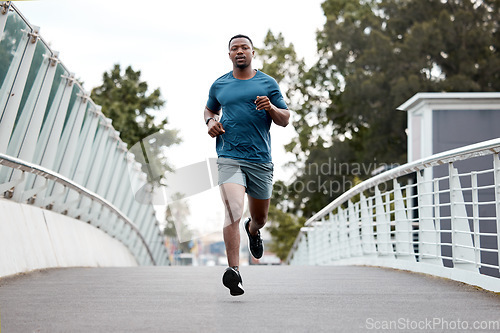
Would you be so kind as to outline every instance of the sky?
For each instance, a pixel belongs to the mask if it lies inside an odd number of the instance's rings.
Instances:
[[[88,91],[101,84],[102,74],[118,63],[124,68],[131,65],[133,69],[141,71],[141,79],[147,82],[151,89],[159,88],[166,103],[159,115],[168,119],[168,128],[177,129],[183,142],[169,150],[169,161],[176,169],[202,161],[207,158],[216,157],[214,140],[209,137],[203,119],[203,110],[207,100],[209,88],[215,79],[233,68],[228,56],[227,45],[230,37],[241,33],[251,37],[256,47],[262,47],[268,29],[275,34],[282,33],[287,43],[293,43],[298,56],[304,58],[307,65],[312,65],[316,59],[316,32],[323,27],[325,20],[320,4],[325,0],[256,0],[239,3],[227,0],[193,0],[177,1],[155,0],[148,1],[116,0],[96,1],[41,0],[37,1],[15,1],[15,5],[32,25],[40,26],[40,34],[53,50],[59,51],[60,61],[84,83],[83,88]],[[292,171],[282,168],[284,164],[293,159],[293,155],[285,153],[283,146],[296,134],[292,125],[284,128],[273,125],[271,129],[273,161],[275,165],[275,179],[289,180]],[[189,207],[213,207],[220,202],[218,190],[214,189],[189,199]],[[205,222],[208,231],[198,225],[200,233],[206,233],[216,228]],[[219,225],[220,211],[214,214],[214,226]],[[190,209],[199,212],[205,209]],[[200,216],[192,218],[200,220]]]

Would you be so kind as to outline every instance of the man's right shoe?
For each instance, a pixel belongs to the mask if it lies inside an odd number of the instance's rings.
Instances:
[[[244,227],[249,239],[248,244],[249,250],[252,255],[255,259],[259,259],[262,257],[264,250],[263,243],[262,239],[260,235],[260,231],[258,231],[256,236],[251,235],[249,230],[249,226],[251,219],[247,218],[244,223]]]
[[[222,279],[223,285],[229,289],[232,296],[237,296],[241,295],[245,292],[244,291],[242,287],[242,281],[240,273],[236,270],[231,267],[228,267],[225,271]]]

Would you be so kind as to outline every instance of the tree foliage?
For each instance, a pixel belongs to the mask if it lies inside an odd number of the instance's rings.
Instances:
[[[356,177],[366,180],[377,166],[394,163],[404,163],[406,159],[406,114],[395,109],[418,92],[498,91],[500,87],[500,58],[497,53],[500,43],[499,22],[500,5],[498,1],[442,0],[419,1],[415,0],[368,0],[357,2],[342,0],[327,0],[322,5],[326,18],[325,26],[317,35],[319,61],[311,68],[298,76],[295,96],[300,96],[299,103],[293,104],[298,120],[293,123],[299,135],[288,146],[289,150],[295,152],[300,162],[297,180],[306,183],[323,176],[342,182],[326,195],[306,190],[294,194],[295,207],[309,216],[346,190]],[[312,165],[331,164],[331,171],[341,162],[351,163],[351,170],[362,164],[368,172],[353,174],[342,174],[330,172],[312,175],[305,172]]]
[[[290,106],[294,105],[297,98],[296,92],[299,92],[298,79],[301,74],[305,72],[305,66],[304,61],[298,58],[294,48],[293,44],[286,44],[283,35],[280,33],[276,36],[269,30],[264,41],[264,48],[256,48],[257,57],[261,60],[263,65],[261,70],[275,78],[282,88],[286,102]],[[285,212],[289,210],[288,203],[290,202],[286,184],[281,181],[277,181],[274,186],[268,217],[269,218],[268,229],[271,235],[271,241],[270,250],[278,256],[281,260],[285,260],[301,227],[304,222],[303,218],[299,218],[292,214]],[[294,121],[301,121],[297,117]]]
[[[164,149],[180,142],[177,131],[165,128],[168,119],[158,120],[157,112],[164,106],[165,102],[161,97],[160,89],[156,88],[150,93],[147,82],[141,80],[141,71],[134,71],[130,65],[122,72],[120,65],[116,64],[110,71],[103,74],[103,84],[92,89],[91,97],[94,102],[102,107],[103,114],[112,120],[113,127],[120,133],[120,137],[127,145],[129,149],[138,143],[143,146],[137,146],[139,151],[147,149],[147,154],[154,157],[142,162],[143,170],[147,173],[149,180],[156,180],[162,178],[165,171],[169,170]],[[143,139],[147,139],[145,149]]]
[[[264,48],[256,48],[257,56],[263,63],[262,71],[272,76],[284,88],[285,98],[287,103],[294,103],[296,92],[299,88],[298,84],[298,77],[306,70],[304,61],[297,56],[293,44],[286,45],[284,37],[281,33],[275,36],[271,31],[268,31],[264,40]]]
[[[271,235],[272,241],[270,247],[271,252],[275,253],[281,260],[285,260],[300,230],[304,223],[305,218],[299,218],[292,214],[286,213],[279,209],[275,206],[271,204],[269,212],[269,218],[268,229]]]
[[[500,90],[500,58],[498,53],[500,45],[500,2],[496,0],[366,0],[359,1],[340,0],[325,0],[322,5],[326,20],[322,29],[317,32],[318,61],[310,68],[304,69],[302,61],[297,59],[292,43],[287,46],[281,33],[276,38],[270,31],[265,41],[264,70],[278,79],[289,77],[285,87],[290,100],[290,107],[295,114],[292,120],[298,135],[286,147],[288,151],[295,153],[297,158],[295,178],[288,182],[281,182],[278,196],[279,206],[286,210],[310,216],[361,180],[371,177],[373,171],[381,166],[406,162],[407,141],[406,130],[407,122],[406,113],[395,109],[418,92],[487,92]]]

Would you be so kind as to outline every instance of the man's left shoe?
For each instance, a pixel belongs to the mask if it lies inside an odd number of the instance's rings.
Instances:
[[[232,296],[237,296],[241,295],[245,292],[244,291],[242,287],[242,281],[240,273],[232,267],[228,267],[225,271],[222,279],[223,285],[229,289]]]
[[[255,259],[259,259],[262,257],[264,250],[263,243],[262,239],[260,235],[260,231],[258,231],[256,236],[251,235],[249,230],[249,226],[251,219],[247,218],[244,223],[244,227],[246,232],[248,236],[248,245],[250,252]]]

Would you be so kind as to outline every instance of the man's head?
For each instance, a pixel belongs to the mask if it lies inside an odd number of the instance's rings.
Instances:
[[[239,34],[234,36],[229,40],[228,46],[230,50],[231,46],[231,42],[235,39],[239,38],[243,38],[247,39],[250,43],[253,49],[253,43],[251,39],[247,36],[245,35]]]
[[[252,40],[247,36],[239,34],[232,37],[229,42],[229,57],[233,63],[233,67],[236,67],[240,69],[243,69],[250,66],[254,53]]]

